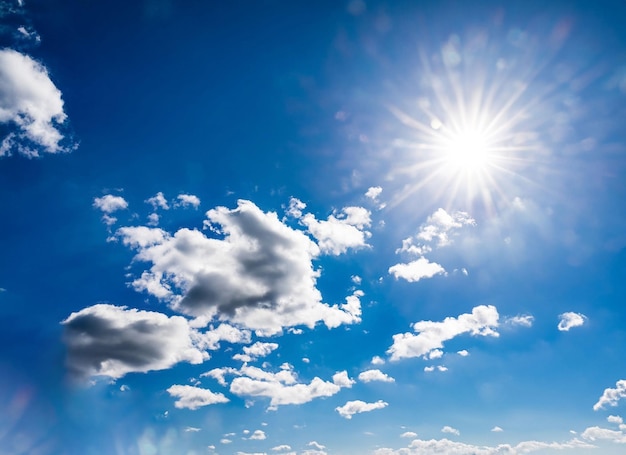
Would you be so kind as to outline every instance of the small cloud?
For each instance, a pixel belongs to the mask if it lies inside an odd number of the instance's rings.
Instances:
[[[502,432],[504,431],[501,427],[497,426],[495,426],[489,431],[494,432]]]
[[[220,393],[215,393],[210,390],[187,385],[174,385],[167,389],[167,391],[171,396],[179,398],[175,402],[175,407],[181,409],[188,409],[195,410],[200,407],[218,403],[225,403],[230,400]]]
[[[160,218],[158,214],[156,213],[150,213],[152,214],[148,215],[148,220],[147,225],[150,226],[158,226]]]
[[[389,274],[393,275],[397,279],[402,278],[409,282],[417,282],[425,278],[431,278],[436,275],[441,274],[445,274],[445,270],[439,263],[431,262],[426,257],[421,257],[418,259],[408,263],[399,263],[392,266],[388,269]]]
[[[224,438],[220,440],[220,443],[223,444],[228,444],[232,443],[232,440],[225,438]]]
[[[444,366],[441,365],[436,368],[441,372],[449,371],[448,370],[448,368]]]
[[[183,430],[186,432],[198,432],[202,430],[200,428],[188,426]]]
[[[361,277],[357,275],[353,275],[352,277],[351,275],[351,279],[354,284],[359,285],[363,282],[362,281]]]
[[[371,364],[374,365],[381,365],[385,364],[385,360],[382,357],[378,356],[374,356],[371,360]]]
[[[349,401],[343,406],[335,408],[336,411],[343,417],[347,419],[351,419],[354,414],[368,412],[378,409],[385,408],[389,404],[381,400],[373,403],[367,403],[360,400],[356,400],[354,401]]]
[[[391,377],[377,369],[370,369],[372,370],[367,370],[360,373],[358,377],[359,380],[366,383],[374,381],[387,382],[395,382],[395,379]]]
[[[114,212],[119,210],[123,210],[128,208],[128,202],[122,197],[109,194],[99,198],[98,197],[94,198],[93,206],[101,211],[106,214],[110,214]]]
[[[264,431],[260,430],[255,430],[251,436],[248,438],[251,440],[264,440],[266,439],[266,435]]]
[[[510,317],[505,320],[505,324],[507,324],[511,326],[515,326],[526,327],[526,328],[531,327],[534,321],[534,317],[531,315],[518,315],[516,316]]]
[[[122,384],[124,385],[121,385],[119,389],[121,393],[122,392],[126,392],[130,390],[130,387],[126,385]]]
[[[432,372],[436,369],[435,368],[434,366],[426,366],[425,368],[424,366],[424,371],[427,372]]]
[[[415,438],[417,437],[417,433],[410,431],[408,431],[401,434],[400,437],[405,438]]]
[[[291,446],[284,444],[282,445],[276,446],[271,449],[273,451],[286,451],[291,450]]]
[[[460,434],[459,430],[449,426],[444,426],[441,430],[441,432],[445,433],[452,434],[459,436]]]
[[[466,350],[461,350],[457,352],[457,354],[463,357],[465,357],[469,355],[469,352]]]
[[[324,450],[326,447],[323,445],[315,441],[312,441],[307,444],[308,447],[313,447],[319,450]]]
[[[185,208],[190,207],[197,209],[201,203],[200,199],[196,196],[191,194],[179,194],[177,197],[177,201],[174,206]]]
[[[303,357],[302,360],[302,362],[308,364],[310,363],[310,359],[306,357]]]
[[[610,423],[618,424],[622,424],[623,422],[623,420],[621,416],[620,416],[611,415],[607,417],[607,421]]]
[[[597,411],[604,408],[606,406],[617,406],[618,402],[623,398],[626,398],[626,380],[617,380],[615,388],[609,388],[605,389],[602,395],[598,401],[593,407],[594,411]]]
[[[426,357],[429,359],[437,359],[442,357],[444,353],[443,352],[442,350],[438,349],[434,349],[428,353]]]
[[[587,319],[585,315],[578,313],[570,312],[566,312],[558,316],[560,320],[558,326],[558,331],[569,331],[571,328],[581,326],[584,324]]]
[[[167,201],[162,192],[159,192],[154,196],[144,201],[152,206],[154,210],[160,208],[164,210],[168,210],[170,208]]]
[[[373,200],[376,200],[381,193],[382,191],[382,187],[378,186],[374,186],[376,187],[370,187],[365,194],[365,196]]]

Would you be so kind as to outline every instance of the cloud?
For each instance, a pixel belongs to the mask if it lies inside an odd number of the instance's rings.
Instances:
[[[99,197],[94,198],[93,206],[101,211],[106,214],[110,214],[114,212],[119,210],[123,210],[128,208],[128,204],[124,197],[107,194],[102,197],[98,198]]]
[[[607,406],[617,406],[618,402],[623,398],[626,398],[626,380],[618,380],[616,383],[616,388],[609,388],[605,389],[602,395],[599,399],[597,403],[593,407],[594,411],[600,410]]]
[[[197,209],[201,203],[200,199],[196,196],[191,194],[178,194],[177,199],[176,206],[180,206],[185,208],[190,207]]]
[[[319,450],[324,450],[326,447],[323,445],[315,441],[311,441],[306,445],[309,447],[314,447]]]
[[[377,369],[373,369],[364,371],[359,374],[358,379],[363,382],[381,381],[382,382],[395,382],[395,379],[391,377]]]
[[[497,426],[495,426],[489,431],[494,432],[502,432],[504,431],[501,427]]]
[[[558,331],[569,331],[573,327],[582,326],[585,322],[587,318],[585,315],[578,313],[570,312],[566,312],[558,316],[560,319],[558,326]]]
[[[626,444],[626,434],[622,431],[607,429],[596,426],[585,429],[581,435],[583,438],[591,441],[602,440],[607,440],[615,443]]]
[[[327,220],[317,220],[312,214],[308,213],[301,218],[300,222],[304,225],[317,241],[322,253],[337,255],[344,253],[349,249],[357,249],[369,246],[366,241],[372,234],[363,229],[371,225],[370,213],[367,209],[360,207],[344,207],[337,216],[331,214]]]
[[[306,208],[306,204],[300,200],[292,197],[289,202],[289,205],[286,211],[287,215],[288,215],[297,219],[301,218],[303,214],[302,211]]]
[[[276,373],[269,372],[256,367],[245,365],[238,370],[233,368],[218,368],[203,374],[202,376],[211,376],[218,380],[222,385],[226,385],[225,374],[231,374],[236,376],[230,384],[230,392],[239,396],[265,397],[270,398],[270,409],[276,409],[279,405],[298,404],[303,404],[320,397],[329,397],[339,392],[341,388],[350,388],[354,383],[344,370],[333,375],[332,382],[323,380],[315,376],[310,383],[300,383],[290,364],[283,364],[280,371]]]
[[[260,335],[274,335],[282,332],[284,328],[302,325],[312,328],[320,320],[329,328],[360,322],[361,308],[359,299],[363,294],[360,290],[347,297],[345,304],[331,306],[324,303],[316,284],[320,272],[313,268],[312,262],[320,253],[319,247],[304,234],[283,224],[273,212],[263,213],[253,202],[240,200],[236,209],[218,207],[207,212],[206,226],[221,238],[209,238],[199,231],[184,228],[171,235],[157,228],[150,229],[145,226],[122,228],[117,231],[118,238],[136,250],[135,262],[146,262],[152,265],[131,283],[136,291],[143,291],[168,302],[174,310],[208,321],[215,319],[234,323],[256,331]]]
[[[461,350],[457,352],[457,354],[463,357],[465,357],[469,355],[469,352],[466,350]]]
[[[374,455],[433,455],[444,454],[467,455],[520,455],[538,451],[551,449],[555,450],[576,449],[591,449],[596,447],[583,441],[575,439],[562,443],[553,442],[549,443],[537,441],[524,441],[514,446],[507,444],[503,444],[496,446],[479,446],[457,442],[446,439],[437,440],[433,439],[429,440],[414,439],[408,447],[395,450],[388,448],[381,448],[374,451]]]
[[[179,398],[175,402],[175,407],[181,409],[188,409],[195,410],[201,407],[213,404],[230,402],[222,393],[215,393],[210,390],[187,385],[173,385],[166,390],[171,396]]]
[[[291,450],[291,448],[289,445],[283,444],[284,445],[279,445],[272,448],[271,450],[276,451],[284,451]]]
[[[534,321],[534,317],[531,315],[516,315],[518,316],[509,317],[505,319],[504,323],[511,326],[531,327]]]
[[[367,403],[363,401],[359,400],[349,401],[344,405],[334,409],[343,417],[347,419],[351,419],[354,414],[368,412],[378,409],[385,408],[389,404],[381,400],[373,403]]]
[[[39,151],[50,153],[66,152],[71,149],[60,144],[64,137],[58,127],[66,121],[67,117],[63,109],[64,104],[60,92],[51,80],[45,67],[28,56],[11,49],[1,49],[0,54],[0,123],[5,124],[9,123],[15,125],[18,131],[5,137],[0,146],[0,157],[11,154],[12,150],[31,157],[39,156]]]
[[[188,426],[183,430],[186,432],[198,432],[202,430],[200,428]]]
[[[415,438],[417,437],[417,433],[410,431],[408,431],[401,434],[400,437],[405,438]]]
[[[155,196],[148,198],[148,199],[144,201],[149,204],[153,207],[154,210],[160,208],[164,210],[169,210],[169,205],[167,201],[162,192],[158,192]]]
[[[413,328],[417,334],[407,333],[393,335],[393,344],[387,351],[392,360],[415,357],[426,356],[432,351],[443,347],[443,342],[465,333],[475,336],[499,336],[495,330],[498,326],[499,314],[494,306],[481,305],[473,308],[471,314],[460,314],[458,318],[450,317],[441,322],[421,321],[413,324]]]
[[[243,347],[244,354],[238,354],[232,357],[234,358],[232,359],[248,362],[255,360],[260,357],[265,357],[273,351],[277,349],[279,345],[276,343],[257,342],[250,346]]]
[[[430,262],[426,257],[421,257],[418,259],[408,263],[399,263],[394,265],[388,269],[388,272],[393,275],[397,279],[402,278],[410,282],[416,282],[424,278],[430,278],[438,274],[444,274],[446,271],[439,263]]]
[[[266,439],[266,435],[264,431],[260,430],[255,430],[251,436],[248,438],[251,440],[264,440]]]
[[[383,189],[379,186],[374,186],[376,187],[370,187],[365,194],[365,196],[373,200],[376,200],[381,193]]]
[[[460,434],[459,430],[449,426],[444,426],[441,430],[441,432],[446,433],[453,434],[459,436]]]
[[[371,360],[370,364],[371,363],[373,365],[381,365],[385,364],[385,360],[382,357],[378,356],[374,356]]]
[[[470,217],[466,212],[455,212],[449,215],[444,209],[440,208],[437,211],[428,217],[426,223],[421,226],[416,238],[423,241],[430,242],[435,242],[438,247],[446,246],[452,243],[451,237],[456,230],[466,225],[476,225],[475,220]]]
[[[161,313],[132,309],[106,304],[98,304],[73,313],[62,322],[65,330],[64,339],[67,346],[68,365],[70,372],[81,378],[100,375],[119,378],[130,372],[142,372],[167,369],[180,362],[198,364],[208,359],[209,355],[198,346],[199,336],[188,324],[187,320],[179,316],[169,317]]]
[[[609,415],[607,418],[608,423],[623,424],[623,420],[621,416]]]

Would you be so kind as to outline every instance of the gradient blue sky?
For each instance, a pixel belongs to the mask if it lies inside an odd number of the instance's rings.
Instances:
[[[228,2],[153,0],[122,2],[17,0],[0,2],[0,244],[0,454],[210,454],[347,455],[622,453],[626,450],[626,170],[626,4],[622,1],[535,2],[449,1]]]

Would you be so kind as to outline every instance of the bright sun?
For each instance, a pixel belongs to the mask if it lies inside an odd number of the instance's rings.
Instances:
[[[489,164],[490,158],[488,137],[486,133],[477,129],[467,129],[462,131],[453,133],[443,140],[443,151],[448,164],[460,170],[470,170],[477,171],[483,169]]]

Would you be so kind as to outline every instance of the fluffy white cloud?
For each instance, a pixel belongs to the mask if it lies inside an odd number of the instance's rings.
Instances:
[[[607,440],[616,443],[626,444],[626,434],[622,431],[603,428],[597,426],[586,428],[581,435],[583,438],[591,441],[602,440]]]
[[[182,409],[184,408],[194,410],[200,407],[218,403],[225,403],[230,400],[220,393],[215,393],[210,390],[187,385],[173,385],[166,390],[171,396],[179,398],[175,402],[175,407]]]
[[[248,438],[251,440],[264,440],[266,439],[266,435],[264,431],[260,430],[255,430],[251,436]]]
[[[412,325],[417,335],[411,333],[397,334],[393,335],[393,344],[386,352],[391,356],[391,360],[398,360],[404,358],[427,356],[431,351],[442,348],[444,342],[462,334],[468,333],[475,336],[499,336],[495,330],[498,326],[499,314],[494,306],[480,305],[472,309],[472,313],[459,315],[458,318],[450,317],[441,322],[421,321]]]
[[[230,392],[239,396],[265,397],[270,398],[270,409],[274,409],[281,405],[296,404],[303,404],[320,397],[329,397],[339,392],[341,388],[350,388],[354,383],[344,370],[333,375],[332,382],[315,377],[309,384],[299,382],[290,364],[282,364],[280,372],[272,373],[253,366],[244,365],[239,370],[232,368],[218,368],[203,374],[202,376],[210,376],[218,380],[222,385],[226,385],[225,374],[231,374],[237,376],[231,381]]]
[[[385,360],[382,357],[378,356],[374,356],[371,360],[371,364],[374,365],[381,365],[385,364]]]
[[[578,313],[570,312],[566,312],[558,316],[559,318],[558,331],[569,331],[573,327],[582,326],[587,319],[585,315]]]
[[[457,352],[457,354],[463,357],[465,357],[469,355],[469,352],[466,350],[461,350]]]
[[[324,450],[326,447],[323,445],[315,441],[311,441],[306,445],[309,447],[314,447],[319,450]]]
[[[623,420],[621,416],[608,415],[607,420],[609,423],[622,424],[623,422]]]
[[[361,372],[357,378],[363,382],[381,381],[382,382],[395,382],[395,378],[391,377],[377,369],[372,369]]]
[[[169,368],[175,364],[183,361],[199,365],[210,356],[197,345],[199,337],[183,317],[175,316],[169,317],[161,313],[137,310],[105,304],[98,304],[73,313],[61,323],[65,326],[64,340],[67,346],[68,366],[71,372],[81,378],[100,375],[118,378],[130,372],[144,372]]]
[[[494,432],[502,432],[504,431],[501,427],[497,426],[495,426],[489,431]]]
[[[609,388],[605,389],[602,395],[597,402],[592,408],[596,411],[602,409],[606,406],[617,406],[618,402],[623,398],[626,398],[626,380],[617,380],[615,388]]]
[[[207,211],[206,226],[222,238],[209,238],[199,231],[184,228],[171,235],[159,229],[133,227],[118,229],[117,234],[125,244],[137,250],[135,261],[151,263],[151,267],[132,283],[134,288],[169,302],[173,309],[206,321],[215,319],[233,322],[255,331],[262,336],[281,333],[284,328],[305,325],[311,328],[320,321],[330,328],[360,322],[361,310],[359,297],[364,294],[359,290],[347,297],[345,304],[331,306],[322,302],[316,282],[320,272],[313,268],[312,260],[320,254],[320,248],[302,232],[292,229],[281,222],[273,212],[263,213],[253,202],[240,200],[236,209],[221,207]]]
[[[347,419],[351,419],[354,414],[368,412],[378,409],[385,408],[389,404],[381,400],[373,403],[367,403],[363,401],[359,400],[349,401],[344,405],[334,409],[343,417]]]
[[[416,260],[408,263],[399,263],[392,266],[387,271],[397,279],[402,278],[410,282],[416,282],[424,278],[430,278],[438,274],[444,274],[446,271],[439,263],[430,262],[426,257],[421,257]]]
[[[304,225],[317,241],[320,248],[323,253],[337,255],[344,253],[350,248],[355,249],[367,247],[366,239],[372,235],[363,228],[370,226],[371,222],[369,211],[361,207],[344,207],[337,216],[331,214],[327,220],[317,220],[312,214],[308,213],[300,218],[300,222]]]
[[[417,433],[410,431],[408,431],[401,434],[400,437],[405,438],[415,438],[417,437]]]
[[[243,347],[244,354],[238,354],[232,357],[234,358],[232,359],[248,362],[255,360],[260,357],[264,357],[266,356],[278,348],[279,344],[275,343],[257,342],[252,345]]]
[[[518,316],[509,317],[505,319],[505,324],[512,326],[531,327],[534,321],[534,317],[531,315],[516,315]]]
[[[284,451],[291,450],[291,447],[288,445],[284,444],[282,445],[276,446],[271,449],[271,450],[276,451]]]
[[[28,56],[10,49],[1,49],[0,54],[0,123],[6,124],[10,123],[18,127],[18,132],[9,134],[2,142],[0,146],[0,157],[9,154],[14,150],[31,157],[38,156],[40,150],[49,153],[54,153],[70,151],[59,144],[64,137],[59,130],[58,126],[66,120],[61,93],[51,80],[45,67]]]
[[[370,187],[365,194],[365,196],[373,200],[376,200],[381,193],[383,189],[379,186],[373,186],[375,187]]]
[[[416,237],[417,239],[428,242],[435,242],[437,246],[445,246],[452,243],[451,235],[458,229],[466,225],[476,225],[475,220],[470,217],[466,212],[455,212],[449,215],[444,209],[439,208],[436,212],[429,216],[425,224],[422,225],[419,232]]]
[[[441,432],[446,433],[457,435],[457,436],[461,434],[460,433],[459,430],[449,426],[444,426],[441,430]]]
[[[591,449],[596,447],[581,440],[575,439],[562,443],[553,442],[549,443],[537,441],[524,441],[514,446],[507,444],[503,444],[496,446],[479,446],[452,441],[444,438],[440,440],[424,440],[416,439],[411,442],[408,447],[395,450],[388,448],[383,448],[375,450],[373,455],[438,455],[443,454],[466,455],[519,455],[526,454],[538,451],[544,451],[550,449],[554,450],[577,449]]]
[[[93,206],[101,211],[106,214],[110,214],[116,211],[126,209],[128,208],[128,202],[122,197],[108,194],[104,196],[99,198],[98,197],[94,198]]]
[[[164,210],[168,210],[170,208],[168,203],[162,192],[158,192],[155,196],[148,198],[148,199],[144,201],[152,206],[155,211],[158,207]]]
[[[201,201],[197,196],[190,194],[178,194],[177,199],[176,206],[187,207],[192,207],[196,209],[200,206]]]

